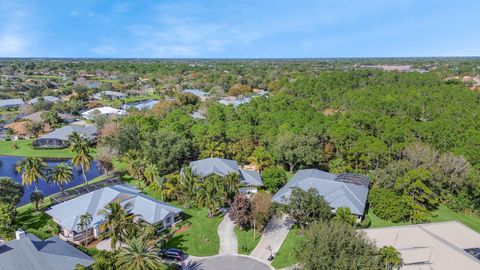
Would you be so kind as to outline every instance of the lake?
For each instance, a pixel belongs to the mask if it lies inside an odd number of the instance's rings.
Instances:
[[[0,156],[0,176],[7,176],[12,178],[19,183],[21,183],[21,174],[16,173],[15,168],[16,163],[20,160],[24,159],[23,157],[5,156]],[[42,191],[45,196],[49,196],[60,191],[58,185],[53,185],[46,183],[43,179],[39,180],[38,189]],[[81,171],[81,170],[74,168],[73,171],[74,178],[70,183],[64,186],[65,189],[67,189],[84,183],[83,177]],[[103,173],[98,169],[97,162],[93,162],[90,170],[86,174],[88,181],[99,176]],[[25,192],[19,205],[23,205],[30,202],[29,198],[31,193],[35,190],[34,184],[30,186],[24,186]],[[49,167],[53,167],[57,164],[64,162],[70,164],[70,160],[52,159],[45,158],[44,159]]]

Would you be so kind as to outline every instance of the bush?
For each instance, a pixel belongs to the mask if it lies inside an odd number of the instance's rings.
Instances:
[[[286,172],[283,168],[277,167],[269,167],[264,170],[261,175],[264,185],[272,194],[277,192],[280,188],[286,184],[287,180],[287,176]]]
[[[411,210],[407,203],[398,195],[393,191],[382,188],[374,188],[370,191],[369,198],[370,206],[375,214],[382,219],[387,220],[394,222],[399,222],[408,220],[411,214]]]

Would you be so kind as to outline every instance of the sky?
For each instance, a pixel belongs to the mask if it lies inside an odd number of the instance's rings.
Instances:
[[[0,57],[77,57],[100,58],[294,58],[381,57],[454,56],[480,56],[480,0],[296,0],[219,1],[198,0],[184,1],[142,0],[120,1],[94,0],[0,0]]]

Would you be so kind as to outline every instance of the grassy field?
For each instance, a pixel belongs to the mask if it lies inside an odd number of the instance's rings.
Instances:
[[[438,209],[433,212],[433,217],[431,221],[432,222],[454,221],[458,221],[480,233],[480,217],[478,216],[466,213],[459,213],[454,211],[450,209],[444,205],[441,205]],[[412,223],[392,223],[394,222],[384,220],[375,215],[371,210],[367,215],[371,220],[371,228],[394,226],[410,224]]]
[[[60,158],[71,158],[75,155],[69,148],[61,149],[34,149],[31,144],[33,140],[20,140],[15,142],[9,141],[0,141],[0,153],[3,155],[30,157]],[[95,148],[91,148],[91,153],[94,157],[96,153]],[[19,147],[17,149],[13,149],[11,145],[15,144]]]
[[[300,229],[297,227],[292,227],[287,236],[281,247],[275,256],[274,260],[272,262],[272,266],[277,269],[284,268],[293,265],[297,263],[296,254],[296,248],[299,244],[303,237],[300,233]]]
[[[246,255],[250,254],[257,245],[261,238],[261,234],[257,232],[255,233],[255,237],[254,239],[253,229],[242,230],[237,227],[235,227],[235,233],[237,238],[238,244],[238,252],[241,254],[246,254]]]

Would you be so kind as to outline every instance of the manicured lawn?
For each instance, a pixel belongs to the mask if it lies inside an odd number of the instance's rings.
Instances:
[[[253,232],[255,231],[252,229],[242,230],[237,227],[235,227],[235,233],[237,238],[238,244],[238,252],[241,254],[246,254],[246,255],[250,254],[257,245],[261,238],[261,234],[257,232],[255,232],[255,238]]]
[[[25,231],[34,234],[42,239],[46,239],[50,237],[54,234],[58,232],[57,226],[53,221],[51,217],[44,213],[43,210],[47,208],[51,204],[49,196],[44,201],[40,206],[40,211],[36,211],[34,205],[30,203],[21,207],[17,208],[17,216],[15,220],[15,225],[21,228]]]
[[[432,222],[454,221],[458,221],[480,233],[480,217],[472,214],[455,212],[444,205],[441,205],[438,209],[433,212],[433,217],[431,221]],[[383,220],[374,214],[372,210],[367,214],[371,220],[371,228],[384,227],[410,224],[412,223],[394,223],[390,221]]]
[[[198,209],[194,208],[184,209],[183,210],[187,217],[184,219],[191,223],[191,227],[185,231],[174,235],[173,239],[167,243],[167,247],[176,247],[181,249],[187,253],[194,256],[210,256],[218,254],[219,248],[219,238],[217,232],[217,228],[223,217],[224,216],[219,216],[212,218],[207,217],[208,210],[205,208]]]
[[[30,157],[60,158],[71,158],[75,155],[69,148],[61,149],[36,149],[32,148],[31,144],[33,140],[19,140],[14,142],[10,141],[0,141],[0,153],[3,155]],[[91,148],[91,154],[95,157],[96,150],[93,148]],[[12,149],[12,144],[16,144],[18,147],[18,149]]]
[[[275,256],[274,260],[272,262],[272,266],[277,269],[285,268],[286,267],[291,266],[297,263],[296,254],[296,250],[300,242],[303,238],[303,235],[300,234],[300,230],[298,227],[294,226],[289,232],[286,238],[281,247]]]

